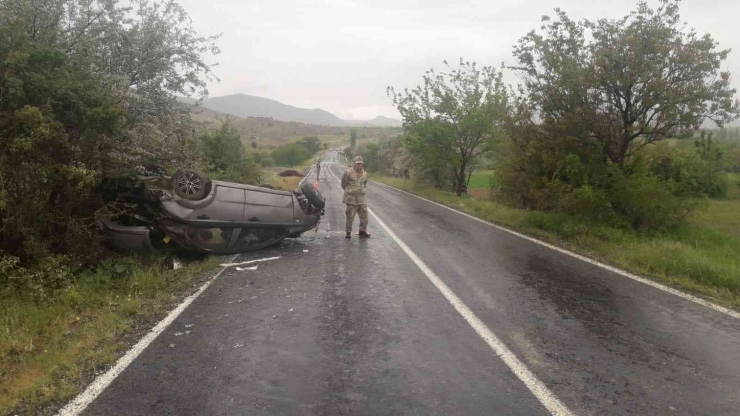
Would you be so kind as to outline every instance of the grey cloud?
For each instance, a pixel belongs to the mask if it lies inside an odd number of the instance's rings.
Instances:
[[[211,96],[245,93],[263,96],[301,107],[325,109],[343,117],[371,118],[377,115],[398,116],[386,94],[386,86],[412,87],[418,84],[424,71],[432,67],[440,68],[444,59],[454,63],[460,57],[482,64],[498,66],[503,61],[511,62],[511,48],[519,38],[540,25],[541,15],[552,15],[554,7],[560,7],[574,19],[622,16],[635,8],[636,2],[621,2],[598,0],[568,0],[562,1],[528,0],[451,2],[438,0],[392,0],[359,1],[345,0],[306,1],[267,1],[179,0],[190,15],[196,28],[203,34],[223,33],[220,43],[222,54],[214,58],[220,65],[215,70],[221,82],[210,85]],[[740,12],[740,2],[733,0],[706,1],[702,0],[685,0],[681,5],[684,19],[701,33],[709,33],[725,48],[735,49],[728,60],[727,69],[740,75],[740,39],[735,36],[735,21]],[[517,78],[509,76],[506,81],[515,83]],[[735,85],[740,86],[739,75],[734,78]]]

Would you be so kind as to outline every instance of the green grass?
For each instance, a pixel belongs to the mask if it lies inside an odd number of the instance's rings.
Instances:
[[[671,232],[650,235],[604,225],[586,222],[582,219],[564,215],[511,208],[493,201],[475,199],[470,197],[458,198],[452,194],[421,185],[413,181],[372,175],[374,179],[481,218],[525,233],[616,266],[645,276],[665,284],[712,298],[718,303],[740,310],[740,200],[710,200],[706,210],[698,212],[694,217]]]
[[[13,293],[2,293],[0,299],[0,414],[35,414],[40,407],[56,406],[68,400],[81,391],[82,387],[92,379],[94,373],[114,363],[120,354],[142,334],[171,310],[183,294],[188,293],[207,276],[205,272],[216,267],[218,258],[193,263],[176,271],[161,270],[155,258],[138,267],[129,275],[112,279],[100,279],[100,275],[83,277],[74,287],[63,292],[56,298],[40,304],[19,298]]]
[[[728,198],[733,199],[740,199],[740,173],[728,173],[727,178],[729,187],[728,188]]]
[[[475,171],[472,175],[468,186],[468,190],[481,189],[489,190],[492,184],[491,182],[494,176],[494,170],[482,170],[480,171]]]

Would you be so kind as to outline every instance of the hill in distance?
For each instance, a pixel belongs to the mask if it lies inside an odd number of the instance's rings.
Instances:
[[[354,126],[377,127],[400,127],[402,121],[381,116],[368,121],[344,120],[327,111],[320,109],[304,109],[284,104],[274,100],[245,94],[234,94],[225,96],[209,98],[202,102],[202,107],[221,113],[243,118],[268,117],[281,121],[330,126]],[[188,102],[186,98],[182,101]]]
[[[233,125],[241,136],[242,141],[245,147],[250,150],[252,141],[257,142],[259,149],[273,147],[296,141],[306,136],[315,136],[333,146],[349,142],[350,129],[355,128],[359,129],[359,140],[367,140],[380,139],[400,133],[402,129],[382,126],[354,125],[333,126],[303,123],[292,121],[283,121],[266,118],[244,118],[215,111],[196,104],[196,100],[181,98],[180,101],[189,107],[194,121],[200,125],[200,129],[205,131],[215,129],[220,125],[221,121],[229,117]]]

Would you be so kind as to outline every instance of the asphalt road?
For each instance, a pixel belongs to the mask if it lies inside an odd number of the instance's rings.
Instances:
[[[404,193],[373,183],[368,186],[369,207],[394,233],[397,241],[371,216],[372,239],[344,238],[344,208],[337,179],[343,168],[331,154],[321,171],[320,189],[327,200],[326,214],[317,231],[261,252],[242,254],[237,261],[279,256],[279,260],[260,263],[256,272],[228,269],[85,410],[86,415],[432,414],[549,414],[541,397],[512,370],[511,362],[501,358],[429,278],[433,273],[552,395],[573,414],[740,415],[740,323],[734,318],[499,230]],[[415,263],[398,241],[418,257]]]

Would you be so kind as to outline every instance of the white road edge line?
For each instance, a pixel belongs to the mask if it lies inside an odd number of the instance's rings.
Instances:
[[[574,415],[516,356],[462,301],[397,235],[369,208],[369,212],[373,217],[403,250],[457,311],[489,346],[494,352],[525,385],[530,391],[552,415]],[[332,175],[338,182],[339,180],[332,170]]]
[[[441,207],[487,225],[516,236],[527,240],[556,251],[591,264],[652,287],[672,294],[684,299],[709,308],[737,319],[740,319],[740,312],[727,308],[693,295],[634,274],[562,248],[496,224],[481,219],[466,213],[428,199],[383,183],[376,181],[372,181],[373,183],[414,197]]]
[[[182,302],[163,319],[159,322],[123,356],[118,360],[114,366],[105,373],[99,376],[82,392],[57,413],[57,416],[76,416],[83,412],[105,389],[119,375],[158,337],[188,306],[214,282],[228,267],[222,267],[221,270],[201,286],[198,291],[184,299]],[[236,259],[238,255],[233,255],[230,260],[232,262]]]
[[[315,164],[304,177],[299,181],[298,188],[300,188],[300,187],[305,180],[311,175],[315,168]]]
[[[236,263],[228,263],[220,264],[221,267],[228,267],[237,266],[255,263],[269,261],[280,259],[282,257],[277,257],[265,258]]]

